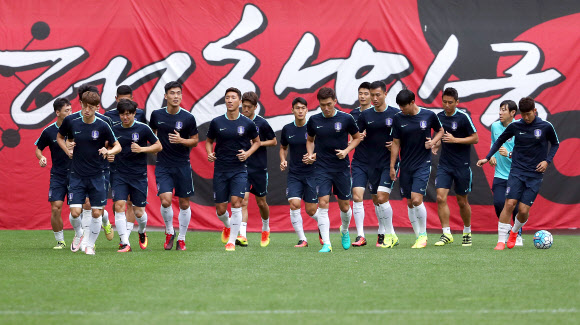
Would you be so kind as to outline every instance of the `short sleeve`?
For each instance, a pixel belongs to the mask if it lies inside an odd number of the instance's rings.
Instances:
[[[281,146],[285,146],[284,147],[288,146],[288,142],[286,136],[287,131],[287,127],[286,126],[282,129],[281,133],[281,137],[280,142]]]
[[[214,118],[210,123],[207,133],[206,137],[210,139],[215,140],[217,135],[216,133],[216,129],[215,125],[216,123]]]
[[[393,119],[393,124],[391,130],[391,134],[394,139],[400,139],[400,130],[399,125],[400,127],[400,122],[398,117],[396,114]]]
[[[264,132],[264,136],[267,140],[271,140],[275,138],[276,137],[274,132],[272,128],[268,122],[266,121],[264,122],[264,126],[261,130],[265,131]]]
[[[347,119],[348,123],[347,130],[349,134],[353,135],[359,132],[359,129],[355,120],[353,116],[349,114]],[[359,118],[360,120],[360,117]]]
[[[137,121],[141,122],[142,123],[146,124],[146,120],[145,111],[141,109],[137,109]]]
[[[247,134],[250,138],[250,139],[254,139],[259,136],[259,134],[256,125],[253,121],[250,120],[249,123],[248,127]]]
[[[145,131],[145,135],[146,139],[150,144],[154,144],[158,141],[159,141],[157,137],[154,133],[151,128],[146,125],[144,127]]]
[[[366,121],[365,114],[360,114],[359,119],[358,117],[357,125],[360,132],[364,132],[366,129]]]
[[[48,146],[49,144],[48,134],[47,134],[46,130],[47,129],[43,130],[40,136],[35,143],[38,149],[42,150]]]
[[[434,131],[437,132],[441,129],[442,125],[438,117],[435,113],[432,113],[431,116],[431,126]]]
[[[150,120],[149,125],[152,130],[156,130],[158,129],[157,124],[157,113],[156,115],[154,111],[151,115],[151,119]]]
[[[196,120],[194,116],[190,113],[191,115],[191,122],[188,134],[189,136],[190,137],[198,134],[198,130]]]
[[[103,129],[106,135],[105,139],[109,142],[109,145],[111,145],[118,141],[117,140],[113,131],[112,132],[112,128],[105,122],[105,126],[103,126]]]
[[[312,118],[310,118],[307,123],[307,132],[308,136],[313,137],[315,137],[316,133],[315,130],[315,126]]]
[[[477,131],[469,115],[465,114],[464,117],[465,124],[466,130],[468,135],[471,135],[477,132]]]
[[[64,119],[60,127],[58,132],[64,137],[67,138],[73,138],[70,136],[71,120],[71,119],[67,117],[67,118]]]

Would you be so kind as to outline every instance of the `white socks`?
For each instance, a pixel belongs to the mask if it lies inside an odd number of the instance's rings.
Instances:
[[[375,205],[375,213],[377,217],[378,221],[378,234],[380,235],[384,235],[385,233],[384,220],[381,210],[379,206]]]
[[[451,234],[450,229],[450,227],[443,227],[442,230],[443,234]]]
[[[138,225],[138,232],[140,233],[144,233],[146,229],[147,221],[147,214],[145,211],[143,215],[141,218],[136,218]]]
[[[222,215],[217,215],[217,211],[216,214],[219,220],[223,223],[225,228],[230,228],[230,220],[228,211],[226,210],[224,214]]]
[[[466,227],[465,225],[464,228],[463,232],[464,234],[468,234],[471,233],[471,226]]]
[[[240,228],[240,232],[239,230],[240,234],[238,235],[245,237],[247,237],[247,222],[242,222]]]
[[[95,243],[99,235],[102,223],[102,217],[97,217],[99,218],[92,218],[91,220],[89,237],[89,241],[87,245],[89,247],[93,247],[94,249]]]
[[[262,231],[266,231],[268,232],[270,231],[269,222],[269,218],[267,219],[262,219]]]
[[[105,227],[109,222],[109,216],[107,211],[103,206],[103,213],[101,219],[102,217],[102,226]]]
[[[126,245],[129,244],[128,240],[128,236],[126,235],[127,231],[127,223],[126,216],[125,212],[116,212],[115,215],[115,224],[117,232],[121,240],[121,243]]]
[[[379,205],[380,213],[382,217],[383,221],[384,233],[394,235],[395,233],[392,220],[393,220],[393,211],[389,201]]]
[[[311,216],[311,218],[318,222],[319,211],[318,207],[314,215]]]
[[[75,232],[75,236],[78,237],[82,236],[83,235],[83,231],[81,217],[80,215],[78,218],[73,218],[71,214],[69,214],[69,220]],[[87,235],[89,234],[87,233],[86,233]]]
[[[420,230],[419,232],[420,226],[419,228],[419,223],[416,216],[416,211],[415,207],[411,208],[408,207],[408,213],[409,219],[411,223],[413,229],[416,236],[417,237],[419,236]]]
[[[90,226],[92,218],[92,211],[90,210],[83,210],[81,215],[78,219],[82,218],[81,223],[82,221],[82,229],[85,235],[81,243],[81,246],[86,246],[88,243],[88,239],[90,231]]]
[[[341,228],[341,232],[344,234],[348,232],[349,227],[351,218],[353,213],[352,210],[349,205],[349,208],[347,212],[340,212],[340,215],[342,223]]]
[[[427,212],[423,203],[422,203],[414,208],[419,227],[419,235],[426,235]]]
[[[328,209],[324,209],[320,208],[318,210],[318,227],[324,244],[326,244],[331,245],[330,241],[329,232],[330,225],[328,213]]]
[[[126,234],[127,240],[128,240],[132,231],[134,227],[134,223],[132,222],[130,222],[126,221]]]
[[[353,202],[353,214],[357,231],[357,236],[365,237],[364,234],[364,216],[365,218],[364,203],[362,202]]]
[[[180,209],[180,212],[178,216],[179,224],[179,231],[178,240],[185,240],[187,230],[190,222],[191,216],[191,210],[192,209],[188,208],[184,210]]]
[[[301,209],[296,209],[298,210],[290,210],[290,219],[293,227],[299,239],[300,240],[307,241],[304,233],[301,213]]]
[[[173,221],[173,211],[172,206],[170,206],[166,208],[161,205],[160,210],[165,224],[166,230],[166,234],[174,234]]]
[[[505,243],[507,240],[509,231],[511,226],[509,223],[507,224],[499,222],[498,223],[498,242],[499,242]]]
[[[527,221],[523,223],[520,222],[516,217],[514,222],[514,226],[512,228],[512,232],[516,233],[524,226]]]
[[[242,219],[242,208],[231,208],[232,214],[231,219],[229,223],[231,228],[230,233],[230,237],[228,243],[229,245],[230,243],[234,244],[241,225]]]
[[[62,230],[58,232],[54,232],[54,235],[57,242],[60,241],[64,241],[64,235]]]

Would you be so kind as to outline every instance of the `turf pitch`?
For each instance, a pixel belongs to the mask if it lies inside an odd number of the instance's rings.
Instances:
[[[580,235],[554,235],[554,247],[547,250],[533,248],[532,235],[524,235],[525,247],[502,251],[493,251],[497,235],[473,234],[473,247],[461,247],[461,234],[455,236],[456,243],[443,247],[432,247],[439,235],[431,232],[427,249],[411,249],[415,236],[404,234],[399,236],[401,244],[393,249],[374,248],[375,234],[368,234],[369,246],[343,251],[338,233],[331,233],[334,251],[329,254],[318,254],[319,246],[317,233],[307,233],[310,248],[294,248],[298,238],[292,233],[273,233],[268,248],[259,247],[260,233],[248,234],[250,246],[226,253],[217,232],[189,232],[187,239],[187,251],[163,251],[163,232],[149,232],[149,248],[143,252],[139,248],[135,231],[131,236],[133,253],[116,253],[117,237],[109,243],[102,232],[97,242],[96,256],[53,250],[54,238],[51,231],[0,231],[0,323],[40,324],[87,323],[156,323],[285,324],[343,324],[389,322],[414,323],[457,323],[484,324],[501,322],[518,323],[575,323],[580,316],[580,249]],[[73,231],[65,231],[65,240],[69,246]]]

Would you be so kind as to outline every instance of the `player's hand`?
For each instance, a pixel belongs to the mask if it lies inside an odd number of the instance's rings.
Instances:
[[[343,159],[349,154],[345,151],[347,150],[343,150],[335,149],[336,153],[336,155],[339,159]]]
[[[366,130],[364,131],[359,133],[359,137],[362,143],[363,140],[364,141],[365,138],[367,134],[366,135]]]
[[[246,161],[249,156],[247,152],[244,150],[241,149],[237,151],[240,152],[236,155],[241,162]]]
[[[170,143],[177,144],[178,144],[182,143],[183,139],[180,134],[177,130],[174,130],[174,133],[169,133],[169,139]]]
[[[475,164],[479,167],[481,167],[489,161],[485,158],[480,160]]]
[[[393,182],[396,181],[397,177],[396,176],[396,170],[394,168],[390,168],[390,177]]]
[[[285,159],[284,161],[281,161],[280,166],[280,170],[283,171],[287,168],[288,163]]]
[[[213,162],[216,161],[217,158],[216,157],[215,152],[212,152],[208,154],[208,160],[209,162]]]
[[[131,147],[131,152],[137,153],[141,153],[143,149],[143,148],[136,143],[134,142],[132,142]]]
[[[98,150],[99,154],[103,156],[103,159],[107,159],[108,157],[108,149],[104,147],[102,147],[102,148]]]
[[[107,156],[107,160],[110,162],[114,162],[115,155],[108,154]]]
[[[392,145],[393,142],[392,141],[387,141],[389,142],[386,142],[385,146],[390,152]]]
[[[542,173],[544,173],[546,170],[548,166],[548,162],[546,161],[541,161],[536,167],[536,171]]]
[[[456,142],[456,138],[450,133],[446,131],[445,132],[442,138],[442,141],[446,143],[454,143]]]
[[[432,140],[430,137],[426,137],[425,146],[426,149],[432,149],[433,145]]]
[[[316,154],[310,155],[307,152],[303,157],[303,163],[308,164],[313,164],[316,160]]]
[[[495,157],[491,157],[491,160],[490,158],[489,163],[490,165],[495,167],[497,165],[497,161]]]
[[[40,167],[45,167],[47,165],[47,161],[46,157],[42,156],[40,160],[39,158],[39,163]]]
[[[67,149],[71,150],[71,152],[76,145],[76,142],[72,141],[67,141],[65,142],[66,144]]]
[[[502,156],[507,157],[509,156],[509,153],[507,149],[503,146],[501,148],[500,146],[499,152]]]

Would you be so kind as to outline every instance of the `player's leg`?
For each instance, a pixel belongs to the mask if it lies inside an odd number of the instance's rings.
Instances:
[[[376,194],[379,211],[383,221],[383,225],[385,229],[385,236],[383,245],[380,247],[387,248],[392,248],[395,246],[399,245],[399,240],[394,230],[393,223],[393,211],[390,202],[390,194],[395,183],[390,179],[389,168],[383,168],[380,174],[380,180]]]
[[[498,218],[499,219],[505,203],[506,190],[507,186],[507,180],[502,179],[500,178],[494,177],[492,185],[493,201],[495,211]]]
[[[179,203],[180,211],[178,216],[179,226],[179,234],[176,249],[185,251],[186,247],[185,242],[187,230],[189,226],[191,218],[190,199],[194,194],[194,187],[191,166],[188,165],[183,167],[175,168],[173,175],[173,181],[175,185],[175,194],[179,199]]]
[[[287,179],[287,184],[286,193],[287,199],[289,203],[290,209],[290,220],[299,240],[295,247],[308,247],[307,239],[304,233],[303,226],[303,222],[301,214],[301,199],[304,194],[304,187],[302,183],[299,178],[292,174],[288,174]]]
[[[127,238],[130,238],[131,233],[134,227],[136,219],[135,218],[134,207],[131,200],[130,196],[126,202],[126,232]]]
[[[138,228],[139,245],[141,249],[146,249],[148,245],[148,238],[146,234],[147,216],[145,209],[147,204],[148,188],[148,180],[146,176],[142,178],[133,180],[130,185],[129,190],[129,196],[132,201],[132,210],[137,220]],[[129,209],[127,207],[127,212]]]
[[[237,237],[242,220],[242,205],[243,199],[245,195],[245,191],[247,180],[248,174],[245,170],[240,172],[236,172],[230,179],[230,198],[232,215],[230,221],[230,235],[228,241],[226,245],[226,251],[235,251],[235,241]]]
[[[95,243],[99,235],[102,224],[102,218],[104,207],[107,201],[108,190],[106,185],[104,176],[97,177],[89,178],[85,180],[88,190],[88,195],[92,210],[92,218],[90,226],[89,242],[85,248],[85,253],[88,255],[95,255]]]
[[[408,216],[410,222],[417,239],[419,235],[419,228],[415,211],[411,198],[412,180],[412,176],[411,172],[406,169],[402,168],[400,171],[399,180],[400,191],[401,197],[406,199],[407,204]]]
[[[57,245],[52,248],[57,249],[63,249],[66,245],[64,241],[63,227],[63,223],[61,215],[62,211],[62,207],[64,202],[61,200],[56,201],[51,201],[51,226],[54,233],[55,239],[57,241]]]
[[[506,202],[502,211],[498,224],[498,244],[496,247],[497,251],[503,249],[506,245],[499,245],[500,240],[504,242],[508,245],[509,241],[509,237],[511,237],[511,229],[510,220],[512,217],[513,211],[522,197],[525,189],[526,189],[526,178],[510,173],[507,183],[506,194]],[[514,242],[517,237],[517,234]]]
[[[250,192],[251,185],[248,180],[246,187],[246,191],[244,197],[242,201],[242,222],[240,228],[239,234],[236,238],[235,244],[244,247],[248,246],[247,233],[247,224],[249,216],[248,211],[248,206],[249,202]]]
[[[214,170],[213,186],[214,192],[214,201],[216,208],[216,214],[219,220],[223,223],[224,227],[222,228],[221,239],[222,243],[225,244],[227,243],[230,235],[230,218],[229,214],[227,210],[227,205],[229,200],[230,192],[230,180],[227,173],[219,172]]]
[[[450,216],[450,212],[447,200],[449,191],[453,182],[452,171],[442,166],[439,166],[436,173],[435,186],[436,187],[438,215],[442,229],[442,234],[439,240],[433,245],[438,246],[443,246],[447,244],[453,243],[454,240],[450,230],[450,226],[449,222]]]
[[[524,182],[525,186],[521,195],[518,206],[518,213],[513,226],[510,233],[506,246],[511,249],[516,245],[517,237],[520,230],[524,225],[527,221],[529,217],[529,211],[538,194],[542,182],[542,178],[525,177],[522,181]]]
[[[252,185],[250,192],[254,195],[259,211],[262,221],[262,226],[261,241],[260,243],[261,247],[266,247],[270,242],[270,227],[269,223],[270,211],[267,201],[268,173],[265,171],[261,171],[253,174],[251,183]]]
[[[89,236],[88,235],[90,231],[90,226],[92,218],[92,209],[88,198],[87,196],[83,205],[82,203],[82,210],[81,219],[82,227],[83,231],[86,236],[83,236],[83,239],[81,243],[80,249],[83,253],[84,252],[87,245]]]
[[[423,202],[423,198],[426,193],[431,167],[429,166],[425,166],[414,171],[411,177],[412,181],[411,190],[411,201],[417,222],[418,226],[418,237],[414,248],[424,248],[427,244],[427,234],[426,230],[427,218],[427,212]]]
[[[332,248],[330,238],[330,224],[328,210],[329,212],[329,205],[330,195],[332,191],[332,179],[330,173],[324,171],[321,169],[317,168],[315,169],[318,200],[319,204],[318,217],[318,226],[320,233],[320,237],[322,238],[323,246],[319,252],[331,252]]]
[[[164,245],[164,250],[172,250],[175,237],[175,233],[173,225],[173,220],[174,214],[172,206],[172,201],[174,185],[171,173],[171,168],[168,168],[160,166],[156,166],[155,173],[157,188],[157,194],[160,200],[161,205],[160,210],[165,226],[165,233],[166,237]]]
[[[139,207],[135,205],[133,205],[133,209],[138,225],[138,229],[139,245],[141,249],[146,249],[148,245],[148,237],[146,233],[147,217],[146,210],[145,212],[145,207]]]
[[[131,248],[127,234],[127,229],[126,225],[127,221],[126,216],[126,200],[121,200],[115,190],[114,198],[115,220],[115,224],[118,234],[120,238],[120,244],[118,252],[130,252]]]
[[[114,237],[114,234],[112,226],[109,220],[109,215],[107,209],[106,211],[106,207],[108,200],[109,194],[111,190],[111,180],[110,169],[107,168],[103,173],[104,178],[105,190],[106,195],[105,200],[102,205],[103,206],[103,210],[101,218],[102,223],[102,227],[105,233],[107,240],[111,241]],[[114,207],[113,210],[114,213]]]
[[[332,180],[334,191],[337,197],[342,224],[340,228],[341,242],[344,250],[350,249],[351,241],[349,231],[350,222],[352,217],[352,210],[350,204],[350,200],[352,196],[352,182],[350,174],[350,170],[347,169],[343,171],[334,173],[334,176]]]
[[[363,199],[366,186],[369,178],[367,174],[368,168],[362,166],[353,162],[351,169],[352,178],[353,215],[357,232],[356,242],[351,245],[358,247],[366,245],[366,238],[364,232],[364,225],[365,213]]]
[[[81,248],[81,244],[84,237],[89,235],[90,229],[85,232],[83,228],[81,215],[83,212],[83,205],[85,202],[87,193],[83,179],[71,174],[69,178],[69,185],[68,200],[70,207],[70,211],[69,220],[75,232],[75,234],[71,243],[71,251],[76,252]],[[85,218],[90,221],[89,217]]]
[[[470,166],[467,167],[459,168],[455,169],[453,174],[454,178],[456,196],[458,203],[460,215],[464,225],[462,241],[462,246],[472,246],[471,225],[471,208],[468,199],[468,195],[471,191],[472,179],[472,172]]]

